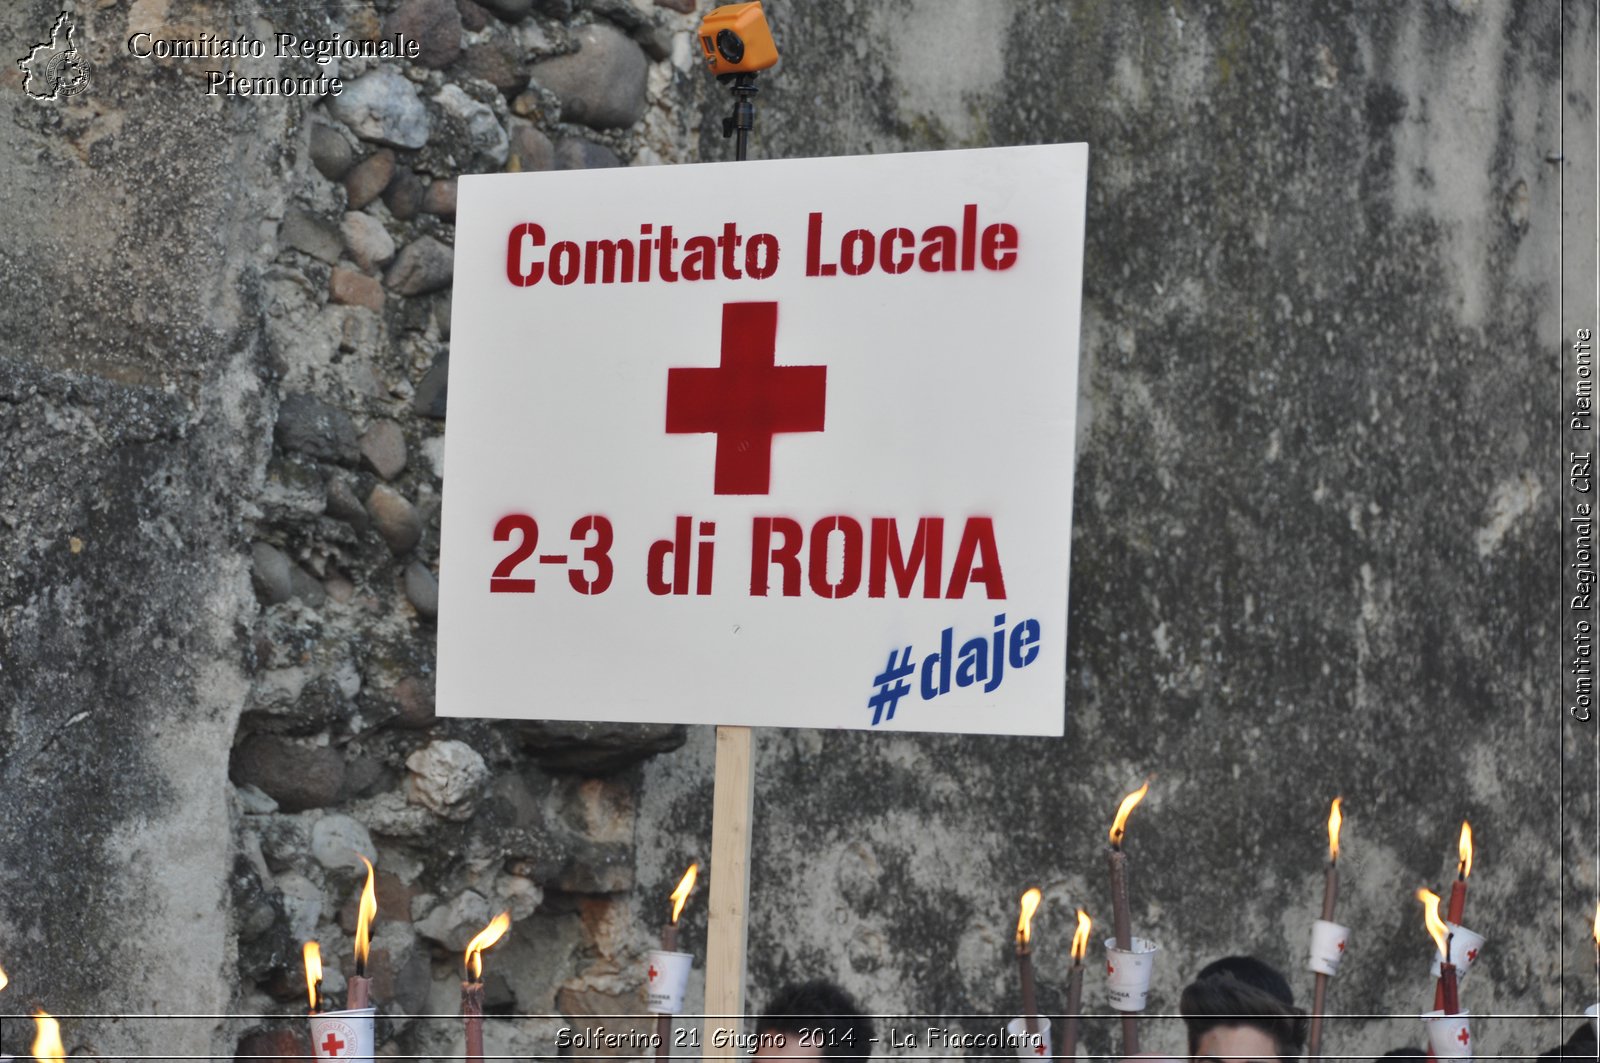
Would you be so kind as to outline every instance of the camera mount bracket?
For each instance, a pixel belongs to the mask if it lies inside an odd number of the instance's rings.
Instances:
[[[718,81],[730,83],[735,102],[732,115],[723,118],[723,134],[725,138],[736,136],[736,160],[743,161],[747,159],[748,138],[754,124],[754,98],[759,91],[755,83],[757,72],[718,75]]]

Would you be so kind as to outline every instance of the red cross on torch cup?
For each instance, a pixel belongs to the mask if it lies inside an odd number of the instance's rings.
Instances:
[[[758,495],[770,492],[773,437],[780,433],[824,431],[826,399],[826,367],[818,365],[776,366],[777,302],[724,303],[720,365],[716,368],[672,368],[668,370],[665,429],[667,433],[708,433],[716,435],[714,493],[721,495]]]
[[[324,1052],[330,1057],[334,1056],[345,1047],[345,1043],[337,1038],[335,1034],[329,1033],[326,1039],[321,1046]]]

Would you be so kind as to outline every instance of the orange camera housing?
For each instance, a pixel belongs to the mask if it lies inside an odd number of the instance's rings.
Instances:
[[[725,5],[714,9],[703,19],[698,32],[703,54],[712,73],[719,76],[731,74],[752,73],[772,67],[779,60],[778,52],[759,0],[752,2]]]

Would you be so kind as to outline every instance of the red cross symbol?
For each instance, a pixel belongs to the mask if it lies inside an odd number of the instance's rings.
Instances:
[[[648,981],[653,982],[657,979],[659,972],[651,964],[647,971]]]
[[[1107,976],[1109,977],[1115,973],[1115,969],[1113,965],[1108,961],[1107,966]]]
[[[1469,1043],[1470,1037],[1468,1029],[1463,1027],[1456,1038],[1461,1044],[1465,1045]]]
[[[1034,1055],[1043,1055],[1045,1051],[1044,1044],[1042,1042],[1035,1044],[1034,1051]]]
[[[1340,940],[1337,945],[1337,950],[1341,953],[1345,950],[1346,946],[1346,942],[1344,940]]]
[[[1467,953],[1467,958],[1470,964],[1475,962],[1476,956],[1479,951],[1475,948],[1469,950]]]
[[[335,1034],[330,1032],[322,1046],[323,1050],[330,1056],[334,1056],[346,1046],[344,1042],[338,1039]]]
[[[819,432],[824,429],[826,397],[826,366],[776,366],[775,361],[777,302],[724,303],[719,368],[669,368],[667,384],[666,433],[712,433],[717,436],[714,487],[715,494],[751,495],[769,493],[773,437],[778,433]]]

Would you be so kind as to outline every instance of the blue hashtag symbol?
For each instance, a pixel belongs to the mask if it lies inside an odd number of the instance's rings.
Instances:
[[[885,671],[871,681],[877,688],[868,700],[868,707],[873,709],[872,727],[885,720],[892,720],[899,700],[910,693],[910,686],[905,680],[914,673],[915,667],[911,662],[911,646],[906,646],[902,654],[900,663],[896,663],[896,651],[890,650]]]

